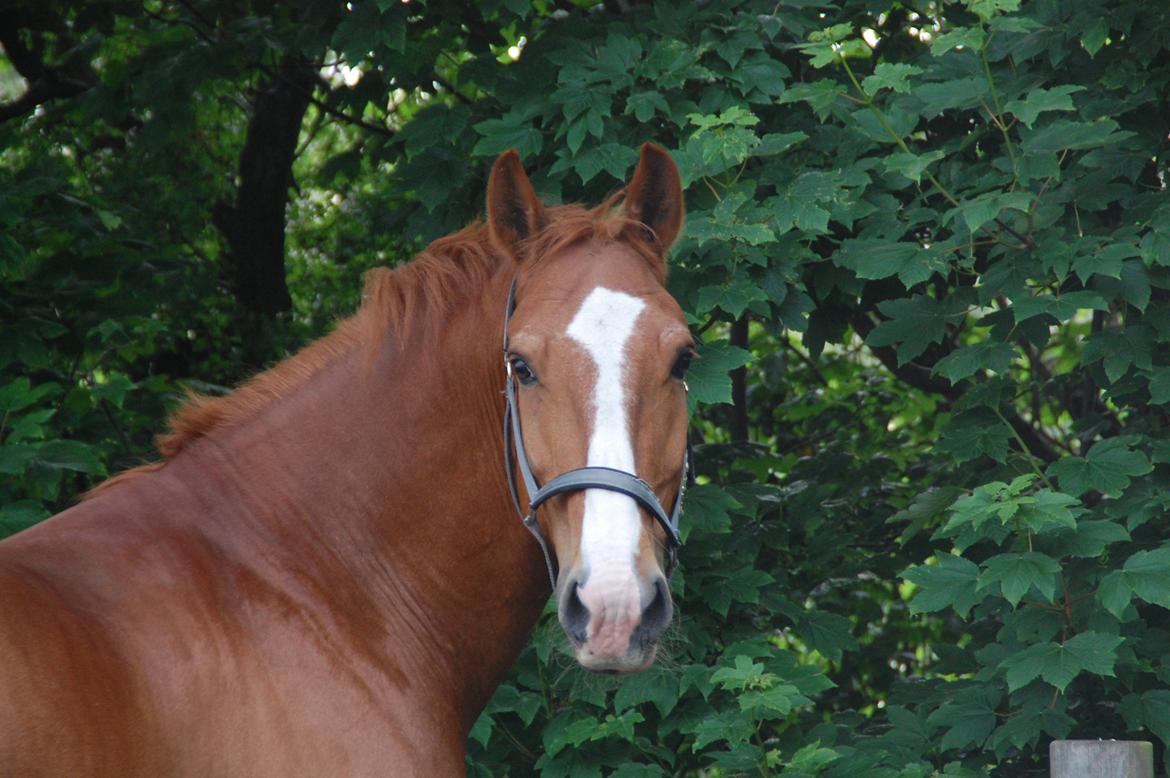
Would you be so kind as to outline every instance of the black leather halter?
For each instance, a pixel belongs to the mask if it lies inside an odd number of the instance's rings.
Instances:
[[[525,449],[516,397],[515,382],[508,348],[508,324],[516,307],[515,296],[517,280],[514,276],[509,291],[504,320],[503,350],[506,373],[504,431],[504,452],[507,480],[511,496],[519,517],[538,542],[544,555],[552,587],[555,592],[558,573],[556,559],[550,548],[550,543],[540,528],[537,519],[538,508],[554,495],[589,489],[601,489],[620,493],[631,497],[649,512],[665,530],[667,537],[667,578],[672,574],[677,562],[677,550],[681,543],[679,527],[685,490],[694,483],[693,453],[688,437],[683,466],[683,475],[672,510],[667,513],[650,485],[632,473],[608,467],[587,466],[562,473],[543,485],[539,485],[532,471]],[[522,509],[515,475],[516,468],[520,471],[529,499],[529,509],[527,513]]]

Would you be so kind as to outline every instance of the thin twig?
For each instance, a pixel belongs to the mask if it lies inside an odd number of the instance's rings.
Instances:
[[[104,399],[100,399],[99,405],[107,419],[116,432],[123,450],[126,454],[132,453],[129,441],[123,429],[110,409],[108,401]]]
[[[783,347],[794,354],[812,371],[819,382],[824,386],[828,386],[829,383],[816,362],[812,360],[811,356],[805,353],[792,344],[786,336],[781,336],[779,339]]]
[[[432,75],[433,81],[447,90],[447,92],[466,105],[471,105],[475,102],[470,98],[462,94],[454,85],[447,81],[441,76],[436,73]]]
[[[891,126],[871,95],[863,87],[850,66],[846,57],[838,50],[837,58],[853,86],[861,96],[864,104],[868,106],[878,122],[902,152],[913,155],[913,152],[903,138]],[[941,195],[955,208],[961,208],[961,203],[930,171],[924,169],[922,173]],[[1033,245],[1031,238],[1023,235],[1009,226],[997,216],[993,220],[1000,229],[1014,237],[1020,244],[1016,249],[1030,249]],[[989,230],[988,225],[981,225],[981,229]]]

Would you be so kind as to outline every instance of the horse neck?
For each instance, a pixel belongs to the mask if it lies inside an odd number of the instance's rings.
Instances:
[[[389,334],[373,361],[360,348],[344,355],[251,421],[193,448],[187,470],[195,478],[213,472],[228,483],[215,486],[231,504],[218,513],[224,521],[203,521],[207,532],[220,534],[219,543],[274,586],[286,587],[345,641],[339,651],[367,669],[377,667],[389,682],[413,689],[419,705],[447,706],[467,730],[525,643],[547,594],[539,552],[517,519],[507,496],[501,438],[503,380],[498,341],[508,278],[494,278],[489,292],[456,307],[430,354],[417,339],[399,343]]]

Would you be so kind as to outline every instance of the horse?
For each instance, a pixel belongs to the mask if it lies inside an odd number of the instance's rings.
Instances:
[[[224,397],[191,397],[170,419],[170,431],[158,438],[161,460],[118,474],[71,508],[0,544],[0,776],[120,776],[450,775],[464,772],[464,743],[470,728],[527,640],[552,587],[568,642],[581,666],[600,672],[632,672],[649,666],[673,608],[666,577],[677,538],[677,508],[686,473],[687,405],[684,377],[694,344],[679,306],[664,288],[666,253],[683,226],[683,200],[677,169],[666,151],[647,143],[628,186],[597,207],[544,205],[513,150],[495,160],[487,185],[487,218],[432,243],[408,264],[370,273],[359,310],[328,335]]]

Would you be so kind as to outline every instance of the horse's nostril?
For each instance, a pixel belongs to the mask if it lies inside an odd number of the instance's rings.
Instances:
[[[649,604],[644,608],[637,636],[644,644],[652,643],[662,634],[671,621],[673,609],[666,579],[661,577],[656,580],[654,595]]]
[[[577,582],[570,582],[559,609],[559,619],[565,631],[574,642],[581,644],[587,640],[587,630],[590,614],[588,609],[581,600],[578,593],[580,586]]]

